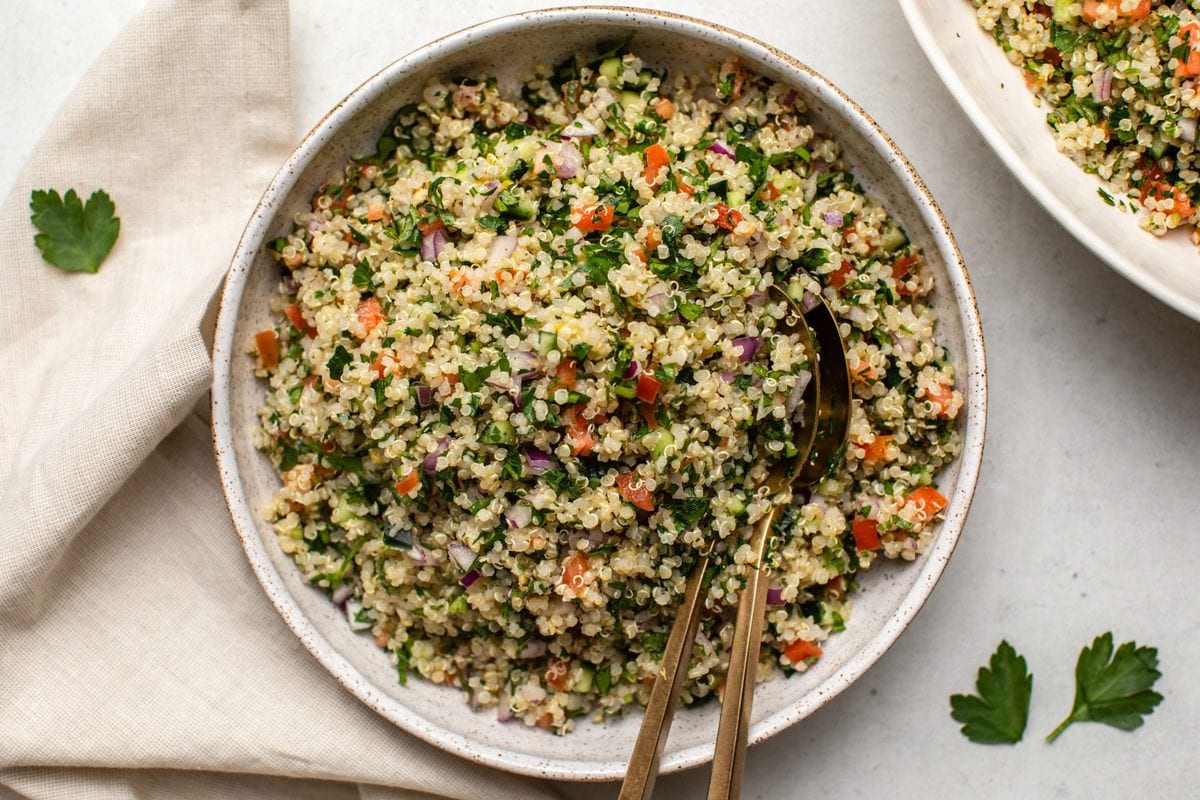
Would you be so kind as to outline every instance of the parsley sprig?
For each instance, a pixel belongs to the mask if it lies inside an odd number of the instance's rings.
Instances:
[[[1108,632],[1096,638],[1090,647],[1083,647],[1076,665],[1076,690],[1074,706],[1066,719],[1045,738],[1051,743],[1072,723],[1084,721],[1099,722],[1127,731],[1136,729],[1144,723],[1144,716],[1152,713],[1164,697],[1151,689],[1159,677],[1157,648],[1139,647],[1132,641],[1120,645],[1114,652],[1112,632]]]
[[[115,207],[109,195],[103,190],[96,190],[84,204],[73,188],[67,191],[64,198],[55,190],[33,190],[30,201],[31,221],[38,231],[33,240],[47,262],[65,271],[96,273],[110,252],[119,234],[121,220],[114,215]]]
[[[1028,673],[1026,662],[1007,641],[1001,641],[995,653],[991,656],[990,667],[981,667],[978,672],[976,684],[977,695],[955,694],[950,699],[953,719],[964,724],[961,731],[972,742],[988,744],[1015,744],[1022,739],[1027,722],[1032,689],[1032,675]]]

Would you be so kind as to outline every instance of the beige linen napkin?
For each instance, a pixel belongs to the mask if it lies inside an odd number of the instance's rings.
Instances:
[[[367,709],[330,678],[281,622],[250,572],[224,508],[205,425],[189,413],[211,378],[199,324],[226,268],[249,211],[291,145],[287,6],[280,0],[154,1],[97,61],[52,125],[0,212],[0,322],[0,490],[4,519],[0,526],[0,798],[371,797],[539,798],[556,794],[537,782],[471,765],[408,736]],[[33,245],[27,202],[32,188],[106,189],[115,200],[123,229],[115,248],[98,275],[65,274],[42,262]]]

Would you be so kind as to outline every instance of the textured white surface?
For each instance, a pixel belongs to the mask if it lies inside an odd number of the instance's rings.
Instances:
[[[975,283],[989,347],[991,414],[985,466],[974,509],[955,557],[925,610],[898,643],[861,681],[816,715],[750,753],[744,797],[1007,797],[1189,797],[1200,725],[1200,693],[1190,669],[1200,658],[1192,556],[1200,528],[1196,515],[1200,428],[1200,326],[1158,303],[1111,271],[1057,226],[1007,173],[932,73],[891,0],[779,3],[760,1],[706,2],[634,4],[689,12],[737,28],[790,52],[842,86],[892,135],[926,179],[957,234]],[[292,7],[296,139],[361,79],[413,47],[472,22],[542,4],[493,0],[341,4],[304,0]],[[140,5],[138,0],[21,3],[6,0],[6,46],[0,49],[0,94],[6,106],[0,129],[0,190],[6,191],[54,112],[95,56]],[[1073,661],[1081,645],[1108,628],[1161,649],[1165,701],[1143,729],[1131,735],[1094,725],[1077,725],[1051,747],[1039,740],[1070,708]],[[1028,740],[1015,748],[988,748],[967,744],[948,717],[947,695],[970,688],[975,670],[1003,636],[1025,653],[1036,676]],[[706,775],[697,770],[660,781],[661,797],[701,797]],[[599,798],[616,794],[611,786],[567,787],[570,797]]]

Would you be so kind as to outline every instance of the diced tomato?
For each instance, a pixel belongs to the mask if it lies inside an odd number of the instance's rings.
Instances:
[[[1143,182],[1141,190],[1141,201],[1144,206],[1148,206],[1147,198],[1153,195],[1154,204],[1169,196],[1174,203],[1168,213],[1177,214],[1183,219],[1189,219],[1195,212],[1195,208],[1188,194],[1181,188],[1173,187],[1164,181],[1152,181],[1148,179]]]
[[[544,678],[547,684],[559,691],[564,691],[568,688],[569,665],[568,661],[561,659],[554,659],[549,662],[544,673]]]
[[[654,105],[654,110],[662,119],[667,120],[671,119],[674,115],[676,111],[675,104],[669,98],[663,97],[657,100]]]
[[[646,488],[642,479],[635,473],[624,473],[616,477],[616,484],[620,493],[624,499],[642,510],[651,512],[655,509],[655,505],[652,493]]]
[[[717,227],[725,230],[732,231],[742,221],[743,217],[738,210],[730,208],[723,203],[718,203],[716,207],[718,216],[716,222]]]
[[[656,226],[650,226],[647,230],[645,241],[646,249],[652,252],[662,243],[661,235],[661,230]]]
[[[295,304],[291,304],[284,308],[284,313],[295,328],[308,337],[313,337],[316,333],[316,329],[310,325],[299,308]]]
[[[695,193],[695,188],[681,179],[678,183],[678,191],[691,198]]]
[[[893,439],[892,435],[876,435],[873,441],[862,446],[864,450],[863,461],[880,461],[886,458],[889,446]]]
[[[568,410],[565,415],[568,426],[566,436],[568,442],[571,446],[573,454],[577,456],[586,456],[590,454],[598,442],[593,431],[593,425],[586,420],[583,415],[583,405],[577,405]]]
[[[852,269],[852,263],[847,259],[843,259],[841,265],[835,270],[827,275],[827,284],[836,289],[840,289],[847,283],[848,277]]]
[[[580,552],[576,552],[565,562],[560,580],[560,583],[577,593],[586,588],[591,581],[586,574],[589,570],[590,565],[586,556]]]
[[[785,658],[793,664],[797,664],[811,658],[819,658],[823,653],[822,649],[814,643],[800,639],[792,643],[785,649],[783,654]]]
[[[652,405],[655,401],[661,385],[660,381],[652,375],[645,372],[639,374],[637,381],[636,397],[644,403]]]
[[[845,599],[846,593],[846,583],[844,577],[839,575],[830,579],[825,585],[824,596],[826,600],[835,601],[840,601]]]
[[[356,312],[358,319],[364,330],[364,337],[369,335],[385,318],[380,305],[376,297],[372,296],[360,303],[357,308]]]
[[[951,387],[944,384],[938,383],[932,385],[925,390],[925,399],[929,401],[934,407],[938,416],[945,418],[950,412],[953,406],[953,391]]]
[[[654,185],[663,169],[669,165],[670,157],[664,146],[657,143],[647,147],[644,153],[645,163],[643,177],[648,184]]]
[[[292,255],[284,258],[283,262],[289,269],[294,269],[304,263],[305,259],[305,254],[301,252],[297,252]]]
[[[407,495],[413,492],[420,484],[420,477],[417,470],[414,469],[404,477],[395,482],[395,489],[398,494],[403,495]]]
[[[563,387],[569,390],[573,390],[576,386],[577,378],[577,363],[575,358],[568,358],[560,361],[556,368],[556,377],[558,385]]]
[[[876,371],[865,362],[860,362],[858,366],[850,369],[851,377],[855,380],[867,386],[878,377]]]
[[[437,230],[445,230],[445,225],[443,221],[439,219],[422,219],[417,224],[418,229],[423,235],[427,235]]]
[[[445,383],[451,386],[455,386],[459,381],[459,376],[455,373],[450,373],[442,372],[441,376]]]
[[[572,208],[572,219],[574,226],[581,232],[586,234],[596,231],[607,231],[611,226],[614,214],[614,207],[606,204],[594,204]]]
[[[768,181],[759,192],[760,199],[767,202],[776,200],[780,196],[780,192],[773,182]]]
[[[1097,21],[1103,13],[1107,13],[1110,9],[1115,8],[1118,17],[1124,17],[1135,21],[1144,19],[1149,15],[1151,8],[1151,0],[1142,0],[1132,11],[1126,12],[1120,10],[1120,0],[1084,0],[1082,11],[1082,16],[1085,21],[1091,23]]]
[[[919,256],[915,255],[911,255],[900,258],[894,263],[892,269],[892,277],[898,281],[902,280],[908,276],[912,267],[916,266],[920,260]]]
[[[857,518],[853,520],[852,530],[856,548],[860,551],[877,551],[880,547],[880,540],[877,520],[861,518]]]
[[[391,369],[396,366],[396,360],[389,354],[385,353],[381,353],[369,366],[370,371],[374,374],[376,381],[384,378]]]
[[[942,511],[948,504],[947,498],[931,486],[921,486],[909,493],[906,498],[906,505],[914,505],[919,514],[921,521],[927,521]]]
[[[1192,22],[1181,27],[1179,34],[1185,41],[1189,49],[1188,58],[1180,62],[1176,69],[1176,77],[1191,78],[1200,76],[1200,23]]]
[[[267,369],[274,369],[279,363],[279,348],[277,335],[274,330],[269,329],[257,333],[254,338],[256,349],[263,364]]]
[[[653,405],[644,403],[639,403],[639,411],[644,420],[649,428],[653,430],[659,427],[659,421],[655,415]]]
[[[381,203],[373,203],[368,206],[367,213],[367,219],[372,222],[382,220],[386,212],[385,208]]]

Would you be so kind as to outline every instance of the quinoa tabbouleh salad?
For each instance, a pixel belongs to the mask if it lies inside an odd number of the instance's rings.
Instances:
[[[802,343],[777,327],[786,310],[765,291],[774,283],[799,300],[821,292],[840,318],[856,389],[849,444],[826,478],[792,501],[777,528],[760,677],[806,669],[846,619],[857,573],[881,557],[911,560],[932,541],[934,519],[947,503],[934,484],[936,474],[961,448],[954,420],[963,401],[925,299],[933,284],[918,249],[844,169],[836,142],[811,128],[796,93],[727,62],[707,78],[659,73],[619,48],[599,58],[538,69],[513,97],[491,80],[431,82],[419,103],[398,109],[370,156],[345,165],[295,218],[295,229],[270,245],[285,274],[271,303],[276,325],[254,336],[258,375],[269,382],[256,443],[277,465],[283,485],[264,512],[308,582],[330,591],[353,625],[391,653],[403,684],[411,673],[461,688],[475,706],[563,733],[582,715],[605,716],[646,700],[687,576],[702,549],[714,551],[704,618],[683,696],[688,704],[718,695],[749,547],[742,538],[772,500],[758,486],[778,459],[790,459],[811,369]]]
[[[1097,189],[1103,201],[1129,211],[1141,211],[1140,226],[1156,234],[1190,226],[1192,242],[1200,244],[1200,162],[1196,151],[1200,93],[1200,0],[1048,0],[973,0],[981,26],[992,35],[1024,75],[1037,100],[1051,107],[1046,119],[1055,132],[1058,148],[1086,171],[1102,177],[1114,192]]]

